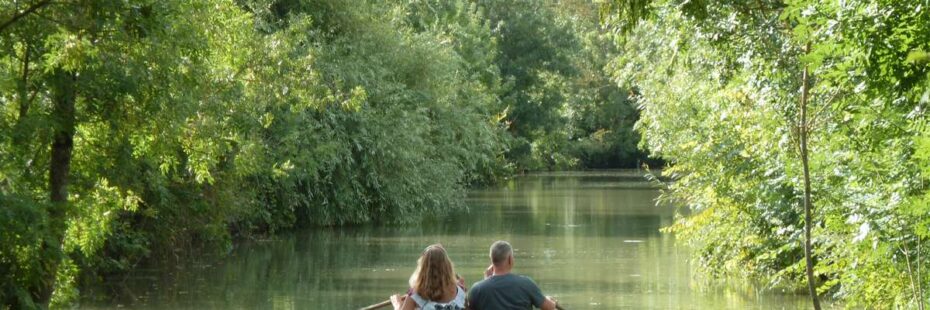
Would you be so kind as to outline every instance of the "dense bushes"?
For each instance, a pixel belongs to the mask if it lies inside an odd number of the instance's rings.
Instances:
[[[314,24],[304,11],[285,11],[262,2],[235,4],[218,0],[186,3],[89,3],[86,12],[55,6],[42,9],[44,15],[60,17],[67,22],[62,28],[50,27],[45,20],[31,18],[4,32],[3,81],[27,84],[21,92],[4,95],[3,140],[3,247],[0,257],[3,274],[3,303],[19,308],[47,302],[54,286],[59,297],[67,297],[79,266],[103,272],[125,269],[154,254],[163,256],[206,245],[229,246],[231,234],[270,232],[298,225],[409,221],[424,214],[440,214],[459,206],[465,184],[491,179],[502,161],[501,131],[490,115],[495,106],[494,77],[476,81],[468,74],[477,74],[481,51],[470,51],[476,62],[463,58],[448,41],[458,42],[455,31],[487,31],[487,23],[476,23],[476,7],[454,6],[464,23],[442,30],[409,31],[399,7],[360,3],[313,3],[342,13]],[[66,167],[67,201],[48,201],[44,168]],[[60,139],[73,141],[73,149],[58,148]],[[71,158],[49,159],[51,153],[61,150]],[[73,131],[57,132],[64,125],[73,124]]]
[[[930,96],[930,68],[927,61],[930,11],[916,1],[793,1],[718,2],[706,1],[615,1],[605,9],[621,19],[607,19],[618,28],[618,40],[628,53],[618,56],[613,65],[616,79],[640,92],[636,99],[642,108],[638,127],[648,148],[671,164],[663,173],[675,179],[664,197],[686,205],[691,213],[669,229],[696,247],[696,262],[711,274],[738,274],[765,280],[773,286],[798,288],[806,284],[803,248],[805,223],[802,202],[804,183],[799,129],[808,128],[813,205],[814,280],[818,293],[842,299],[846,306],[873,308],[917,308],[926,303],[928,277],[916,267],[928,263],[924,242],[927,236],[926,105]],[[800,119],[802,105],[810,112],[808,123]],[[802,89],[809,89],[809,101],[802,100]]]

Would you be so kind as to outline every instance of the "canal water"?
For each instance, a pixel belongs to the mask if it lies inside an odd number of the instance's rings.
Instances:
[[[547,295],[554,295],[566,309],[806,309],[809,304],[804,296],[756,288],[750,285],[704,281],[690,266],[688,247],[675,242],[674,236],[658,232],[673,222],[674,208],[654,205],[659,192],[636,171],[574,172],[539,174],[519,177],[494,187],[470,191],[467,200],[469,209],[444,218],[413,225],[384,227],[366,226],[309,229],[276,236],[269,240],[244,243],[225,258],[166,269],[139,270],[124,279],[85,290],[81,307],[90,309],[355,309],[387,299],[390,294],[403,292],[419,254],[429,244],[442,243],[456,264],[456,270],[470,284],[480,279],[488,263],[488,247],[494,240],[509,240],[515,248],[515,272],[532,277]]]

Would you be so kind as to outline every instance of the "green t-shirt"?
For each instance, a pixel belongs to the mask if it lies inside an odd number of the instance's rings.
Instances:
[[[508,309],[519,310],[532,309],[533,306],[540,308],[545,300],[545,298],[538,286],[528,277],[516,275],[508,273],[504,275],[494,276],[478,282],[468,291],[468,298],[471,309],[478,310],[489,310]]]

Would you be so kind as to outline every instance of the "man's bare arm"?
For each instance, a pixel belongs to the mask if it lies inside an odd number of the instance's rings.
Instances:
[[[547,296],[543,303],[541,307],[541,310],[556,310],[558,306],[557,300],[550,296]]]

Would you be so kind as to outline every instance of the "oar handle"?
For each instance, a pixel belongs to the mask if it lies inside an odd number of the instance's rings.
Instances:
[[[371,310],[378,309],[391,305],[391,300],[389,299],[382,302],[376,304],[361,308],[360,310]]]

